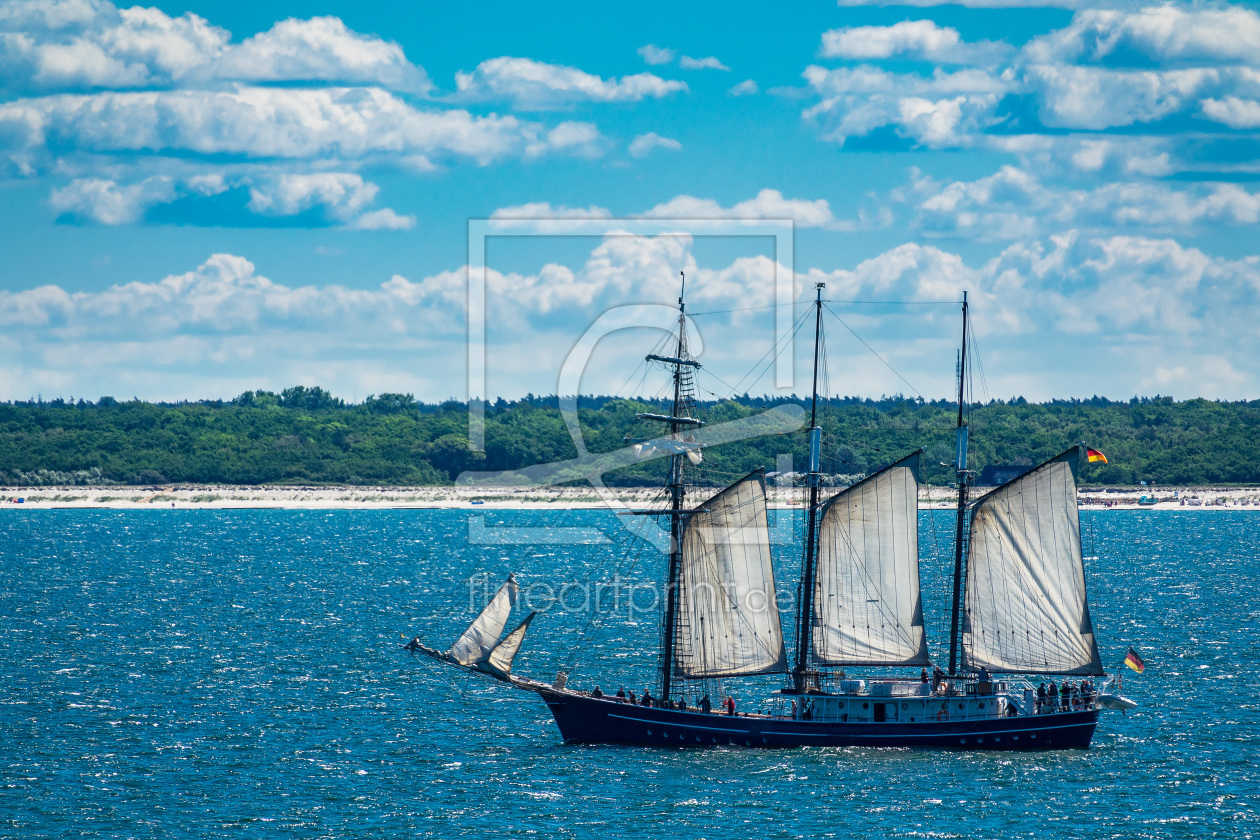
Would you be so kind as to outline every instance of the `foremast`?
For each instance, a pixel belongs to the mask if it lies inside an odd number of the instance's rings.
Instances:
[[[670,546],[665,595],[665,608],[660,669],[662,701],[670,698],[675,644],[675,627],[679,596],[679,582],[685,494],[683,468],[685,453],[677,446],[671,454],[667,486],[669,495]],[[643,419],[652,419],[669,424],[672,439],[678,440],[683,429],[700,425],[700,421],[691,416],[695,404],[693,374],[699,364],[690,358],[686,336],[685,293],[685,272],[679,272],[682,278],[679,298],[678,335],[674,357],[650,355],[646,359],[667,364],[673,367],[673,398],[671,414],[667,417],[640,415]]]
[[[963,563],[965,551],[967,494],[969,474],[967,467],[968,443],[968,428],[965,415],[965,394],[967,354],[968,307],[967,293],[964,290],[962,308],[962,338],[959,362],[958,387],[958,404],[955,463],[958,493],[956,517],[956,530],[949,660],[949,676],[955,676],[957,672],[959,649],[960,616],[963,593]]]
[[[811,403],[811,420],[809,430],[809,470],[807,474],[808,498],[807,516],[800,599],[801,606],[798,618],[796,660],[793,670],[793,687],[798,694],[807,691],[812,637],[811,628],[813,617],[814,579],[817,557],[817,530],[820,475],[819,471],[821,430],[817,422],[817,402],[822,310],[821,295],[826,283],[816,283],[815,315],[816,314]]]

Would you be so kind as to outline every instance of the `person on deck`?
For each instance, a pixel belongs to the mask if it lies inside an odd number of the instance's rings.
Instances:
[[[1037,714],[1041,714],[1045,705],[1047,697],[1045,682],[1043,682],[1038,685],[1035,712]]]
[[[1049,712],[1053,713],[1058,709],[1058,686],[1052,681],[1049,685],[1047,692],[1047,703]]]
[[[710,713],[712,708],[710,698],[708,694],[705,694],[699,702],[699,706],[702,712],[706,713]]]
[[[728,716],[734,716],[736,713],[736,705],[732,696],[727,696],[725,703]]]
[[[637,705],[637,698],[634,692],[630,691],[627,696],[627,700],[630,705]]]
[[[624,701],[626,698],[626,693],[624,687],[619,687],[619,689],[615,696],[620,701]]]
[[[920,679],[921,683],[928,683],[929,679],[927,671],[925,667],[920,670],[921,672]]]
[[[649,690],[645,690],[642,696],[641,705],[644,707],[652,707],[652,697]]]
[[[932,687],[933,693],[937,692],[945,676],[943,670],[938,666],[934,666],[932,680]]]
[[[977,678],[978,682],[983,683],[991,682],[991,676],[986,667],[981,666]]]

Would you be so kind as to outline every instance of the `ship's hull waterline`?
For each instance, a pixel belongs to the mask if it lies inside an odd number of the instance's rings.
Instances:
[[[538,690],[554,717],[563,739],[569,743],[689,747],[731,745],[760,748],[786,748],[806,746],[909,747],[922,748],[1013,751],[1089,748],[1099,715],[1097,708],[1040,715],[996,718],[983,720],[864,723],[801,720],[755,715],[726,715],[630,705],[606,698],[599,699],[576,693]]]

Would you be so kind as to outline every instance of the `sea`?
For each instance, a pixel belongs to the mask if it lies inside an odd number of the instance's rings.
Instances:
[[[0,510],[0,837],[9,838],[802,838],[1249,838],[1260,832],[1260,511],[1102,511],[1082,514],[1092,614],[1106,666],[1114,671],[1132,646],[1146,660],[1145,674],[1125,670],[1123,693],[1140,703],[1135,711],[1104,713],[1091,749],[1018,754],[891,749],[630,748],[565,745],[538,697],[414,657],[403,646],[414,636],[435,647],[447,648],[511,571],[524,589],[516,617],[538,608],[514,671],[550,681],[562,669],[574,686],[640,690],[651,683],[660,639],[655,583],[663,573],[664,556],[611,512],[469,510]],[[923,589],[933,652],[941,657],[947,626],[951,520],[943,511],[922,518]],[[731,686],[742,709],[754,708],[779,683],[766,679]],[[799,561],[790,533],[775,550],[787,597]],[[799,511],[778,523],[799,533]]]

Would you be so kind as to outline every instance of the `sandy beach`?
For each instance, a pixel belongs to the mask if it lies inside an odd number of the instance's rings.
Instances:
[[[6,488],[0,492],[0,506],[10,509],[50,508],[55,509],[94,508],[132,510],[173,508],[240,509],[264,508],[287,509],[406,508],[457,509],[493,508],[510,509],[567,509],[656,506],[663,499],[660,490],[649,488],[614,488],[604,496],[591,487],[549,488],[468,488],[462,487],[260,486],[175,485],[163,487],[93,486]],[[1090,488],[1080,490],[1081,509],[1216,510],[1260,510],[1260,487],[1124,487]],[[951,508],[956,502],[956,491],[946,487],[924,487],[920,493],[924,508]],[[770,507],[783,509],[801,505],[805,495],[801,488],[770,488]]]

